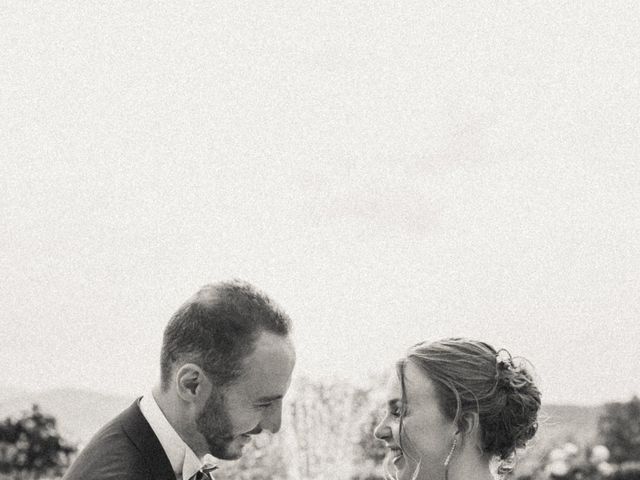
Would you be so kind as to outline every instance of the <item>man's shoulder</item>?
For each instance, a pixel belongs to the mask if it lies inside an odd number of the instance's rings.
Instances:
[[[154,476],[150,464],[154,460],[145,457],[145,451],[139,447],[152,442],[154,438],[142,438],[150,433],[139,425],[146,423],[139,409],[138,400],[136,402],[118,415],[99,430],[82,450],[65,475],[63,480],[109,480],[113,479],[138,480],[151,480]]]

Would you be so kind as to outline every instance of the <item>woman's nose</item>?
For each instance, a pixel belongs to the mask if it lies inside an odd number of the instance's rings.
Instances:
[[[385,440],[391,437],[391,430],[389,426],[386,423],[385,419],[384,418],[376,427],[374,430],[374,434],[375,438],[382,440]]]

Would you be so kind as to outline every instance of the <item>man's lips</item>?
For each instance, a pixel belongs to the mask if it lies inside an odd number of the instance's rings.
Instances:
[[[238,437],[235,438],[240,438],[244,444],[249,441],[250,441],[252,436],[260,434],[262,432],[262,428],[257,427],[252,430],[242,434],[236,436]]]
[[[251,442],[253,437],[256,434],[244,433],[246,434],[242,434],[237,437],[242,445],[246,445],[250,443]]]

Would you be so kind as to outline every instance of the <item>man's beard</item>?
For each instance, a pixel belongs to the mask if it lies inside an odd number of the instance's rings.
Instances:
[[[219,459],[230,460],[238,458],[240,455],[236,452],[229,451],[229,447],[234,438],[232,425],[225,404],[223,393],[218,391],[213,391],[208,398],[204,408],[196,420],[197,429],[204,437],[212,455]]]

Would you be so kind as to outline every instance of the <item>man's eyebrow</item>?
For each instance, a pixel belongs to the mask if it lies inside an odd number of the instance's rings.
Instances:
[[[272,402],[283,398],[283,395],[275,395],[273,396],[267,396],[261,397],[256,400],[256,402],[261,403]]]

